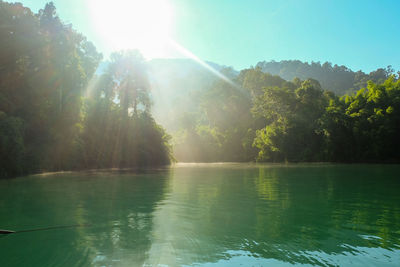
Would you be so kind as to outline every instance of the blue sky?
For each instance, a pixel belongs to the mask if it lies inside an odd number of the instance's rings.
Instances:
[[[239,70],[254,65],[260,61],[298,59],[304,61],[329,61],[334,64],[345,65],[354,70],[362,70],[368,72],[377,68],[392,65],[396,70],[400,70],[400,15],[400,1],[394,0],[359,1],[355,0],[290,0],[286,1],[252,0],[169,0],[174,16],[172,38],[201,59],[231,66]],[[91,21],[89,13],[90,7],[82,0],[54,0],[60,17],[93,41],[98,49],[106,55],[111,52]],[[21,0],[23,4],[35,11],[44,6],[47,0]]]

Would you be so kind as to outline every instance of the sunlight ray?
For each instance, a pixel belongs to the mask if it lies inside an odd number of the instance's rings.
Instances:
[[[216,70],[204,61],[202,60],[190,51],[172,39],[169,39],[170,44],[176,49],[183,55],[187,57],[192,59],[206,69],[221,79],[234,86],[237,87],[237,85],[227,77],[220,72]]]

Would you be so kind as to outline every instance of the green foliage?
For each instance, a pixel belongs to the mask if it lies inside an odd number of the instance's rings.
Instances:
[[[164,165],[169,163],[172,156],[171,148],[169,144],[171,137],[165,133],[164,129],[155,123],[154,119],[146,112],[141,113],[127,117],[121,116],[122,107],[115,103],[104,98],[100,98],[96,100],[90,99],[87,102],[87,116],[84,123],[84,127],[82,137],[82,154],[81,168],[127,168],[160,165]]]
[[[255,155],[255,150],[249,143],[249,136],[255,133],[247,131],[253,126],[254,121],[250,112],[251,104],[251,97],[248,91],[235,84],[240,81],[233,79],[233,84],[222,80],[218,80],[211,86],[200,94],[196,96],[200,105],[196,113],[187,113],[182,117],[181,130],[176,134],[174,150],[177,159],[181,161],[211,162],[220,161],[250,161],[254,159]],[[229,70],[224,70],[225,74],[229,75]]]
[[[320,159],[321,152],[317,150],[322,142],[321,122],[320,118],[324,111],[324,107],[326,100],[320,85],[316,80],[307,80],[302,83],[300,87],[294,90],[290,88],[270,87],[264,88],[264,94],[257,97],[253,111],[256,116],[262,116],[266,118],[267,124],[265,128],[257,131],[254,145],[260,150],[258,160],[265,160],[280,161],[284,160],[291,161],[314,161]]]
[[[13,4],[0,1],[0,64],[0,128],[1,148],[0,177],[13,176],[47,170],[62,170],[97,166],[112,167],[133,167],[168,163],[171,152],[168,144],[169,140],[163,129],[157,125],[148,113],[150,105],[145,65],[142,56],[136,51],[130,51],[113,54],[110,70],[99,78],[93,76],[102,56],[96,50],[95,46],[69,25],[64,24],[58,17],[53,3],[49,3],[36,15],[19,3]],[[85,98],[88,89],[92,89],[94,95],[89,98]],[[118,152],[123,154],[117,157]]]
[[[91,89],[91,93],[86,102],[86,116],[82,136],[82,155],[81,168],[128,168],[169,164],[172,153],[169,143],[171,137],[165,133],[164,129],[156,123],[149,113],[150,107],[149,84],[146,73],[146,64],[139,51],[124,51],[112,54],[112,60],[106,72],[96,79]]]
[[[398,137],[400,133],[400,119],[399,115],[400,103],[400,81],[395,79],[395,76],[392,76],[383,83],[377,84],[369,82],[367,88],[358,92],[349,98],[348,106],[346,106],[346,115],[350,116],[351,122],[352,134],[355,141],[353,150],[355,155],[355,159],[372,160],[394,160],[399,158],[399,144]]]
[[[329,92],[324,93],[318,83],[314,80],[305,80],[300,87],[294,91],[283,87],[270,87],[264,88],[264,95],[257,97],[253,109],[255,115],[264,117],[267,122],[266,127],[257,131],[257,136],[253,144],[260,150],[258,160],[265,160],[280,161],[284,160],[293,161],[365,161],[396,160],[400,159],[398,135],[400,137],[399,114],[395,112],[400,108],[400,81],[392,76],[381,84],[368,83],[368,87],[361,89],[352,95],[345,96],[340,98]]]
[[[1,146],[0,155],[0,177],[9,176],[14,176],[23,174],[24,170],[22,166],[25,158],[25,147],[23,138],[24,134],[24,124],[22,119],[14,117],[7,116],[5,113],[0,111],[0,148]]]
[[[309,79],[302,81],[297,78],[290,83],[279,77],[264,73],[258,67],[241,71],[237,78],[232,79],[235,85],[220,80],[196,96],[200,108],[195,112],[187,113],[182,116],[181,130],[174,135],[176,157],[182,161],[250,161],[255,159],[259,161],[289,161],[293,162],[306,161],[342,161],[346,162],[385,161],[396,161],[400,159],[399,149],[400,123],[399,118],[400,102],[399,77],[392,76],[380,83],[368,82],[367,88],[362,88],[352,94],[339,97],[332,92],[324,90],[317,80]]]

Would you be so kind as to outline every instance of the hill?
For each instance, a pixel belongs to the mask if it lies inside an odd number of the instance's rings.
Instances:
[[[260,67],[263,72],[267,72],[274,75],[278,75],[284,79],[289,81],[297,77],[303,80],[310,78],[318,80],[323,88],[334,92],[337,94],[342,95],[346,93],[350,93],[366,86],[368,81],[371,80],[376,83],[380,83],[386,80],[390,75],[394,73],[394,70],[389,66],[385,68],[380,68],[367,74],[360,70],[355,72],[347,67],[342,65],[341,66],[327,62],[322,64],[319,62],[312,62],[310,63],[297,60],[284,60],[282,61],[270,61],[268,62],[264,61],[257,63],[256,67]]]

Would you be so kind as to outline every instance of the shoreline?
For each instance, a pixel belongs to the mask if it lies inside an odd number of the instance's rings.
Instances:
[[[54,171],[45,171],[45,170],[38,172],[26,174],[18,176],[4,177],[0,178],[0,180],[16,179],[18,178],[30,176],[44,176],[74,173],[80,173],[78,172],[87,173],[135,173],[140,174],[152,171],[159,171],[176,167],[200,167],[211,166],[215,167],[238,166],[248,165],[250,167],[265,166],[269,165],[272,167],[277,166],[283,167],[288,166],[286,167],[302,166],[307,167],[329,165],[345,165],[343,166],[358,165],[382,165],[386,166],[395,165],[400,165],[400,161],[370,161],[366,162],[176,162],[168,165],[125,168],[120,168],[78,169]]]

